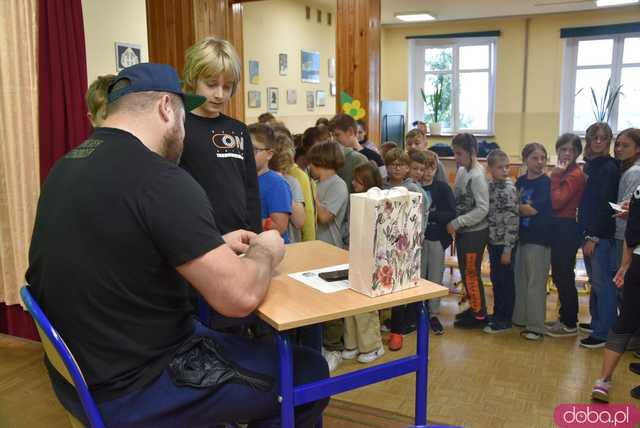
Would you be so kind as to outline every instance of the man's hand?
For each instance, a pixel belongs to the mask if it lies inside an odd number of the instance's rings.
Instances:
[[[237,254],[243,254],[249,249],[249,245],[253,239],[257,236],[254,232],[249,231],[240,229],[226,234],[223,237],[226,244]]]
[[[251,241],[251,246],[258,246],[267,251],[272,256],[272,268],[274,269],[279,265],[283,258],[285,253],[285,247],[283,239],[279,233],[275,230],[270,230],[257,235],[254,234],[254,237]]]
[[[503,265],[510,265],[511,263],[511,252],[510,250],[508,251],[503,251],[502,255],[501,256],[500,263]]]
[[[588,240],[583,246],[583,255],[586,257],[592,257],[594,251],[597,243],[594,241]]]

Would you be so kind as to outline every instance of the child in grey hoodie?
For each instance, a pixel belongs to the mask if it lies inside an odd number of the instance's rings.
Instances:
[[[452,147],[459,168],[457,172],[454,191],[457,217],[447,225],[447,230],[451,235],[455,234],[455,241],[459,267],[462,279],[470,305],[469,309],[458,314],[454,323],[454,327],[465,328],[484,328],[487,322],[486,311],[486,302],[481,273],[481,266],[485,247],[489,237],[489,232],[487,216],[489,211],[489,191],[484,169],[477,161],[478,142],[472,134],[462,133],[455,136],[452,141]]]

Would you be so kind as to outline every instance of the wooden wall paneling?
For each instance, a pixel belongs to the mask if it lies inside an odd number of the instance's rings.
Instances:
[[[185,54],[186,49],[202,38],[208,36],[215,36],[227,39],[232,43],[238,52],[242,64],[244,63],[242,52],[242,4],[232,4],[226,0],[147,0],[147,21],[150,61],[170,64],[182,75],[184,70]],[[225,109],[225,113],[239,120],[244,121],[244,85],[242,79],[234,96]]]
[[[336,35],[337,111],[341,111],[339,92],[345,91],[355,99],[360,100],[367,112],[366,118],[368,123],[370,141],[380,145],[380,47],[381,43],[380,22],[381,0],[337,0],[336,27]]]

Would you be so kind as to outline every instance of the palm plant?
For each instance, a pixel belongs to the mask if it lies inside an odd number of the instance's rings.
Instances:
[[[619,85],[615,88],[612,87],[610,78],[609,78],[606,85],[604,93],[600,99],[597,98],[595,91],[593,87],[590,88],[593,103],[592,107],[595,119],[599,122],[608,122],[613,108],[619,95],[622,94],[621,89],[622,85]]]

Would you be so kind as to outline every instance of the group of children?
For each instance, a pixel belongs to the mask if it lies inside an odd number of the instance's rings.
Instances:
[[[548,155],[544,145],[530,142],[522,149],[522,161],[527,172],[511,183],[509,156],[502,150],[492,150],[487,159],[488,172],[477,160],[478,144],[474,136],[466,133],[455,135],[451,143],[458,168],[453,190],[448,184],[446,170],[435,153],[427,149],[426,133],[417,127],[406,134],[406,151],[391,141],[377,146],[368,141],[366,124],[342,113],[319,121],[301,135],[294,135],[271,114],[260,115],[259,122],[248,126],[223,114],[223,109],[237,88],[242,67],[234,47],[225,41],[208,36],[187,50],[184,74],[185,91],[207,97],[207,102],[186,116],[184,147],[181,165],[199,182],[211,200],[217,225],[223,233],[242,228],[256,231],[277,229],[287,243],[318,239],[346,249],[349,245],[348,226],[349,194],[376,187],[387,188],[401,186],[424,195],[424,237],[421,269],[422,277],[437,283],[443,283],[445,252],[454,240],[458,264],[469,308],[456,315],[454,326],[462,328],[481,328],[491,334],[509,331],[513,325],[523,328],[521,335],[529,340],[577,335],[578,328],[589,335],[579,345],[589,348],[604,347],[618,314],[619,294],[613,280],[619,265],[630,266],[631,256],[623,256],[626,219],[614,219],[609,202],[627,202],[640,183],[640,131],[631,128],[618,134],[615,144],[616,161],[609,154],[613,135],[607,123],[596,123],[587,129],[584,173],[576,161],[583,151],[580,137],[568,133],[556,141],[557,163],[548,176],[546,170]],[[374,312],[325,324],[325,357],[333,370],[343,358],[368,363],[384,354],[379,316]],[[577,251],[581,246],[591,285],[590,305],[591,323],[578,324],[578,303],[574,273]],[[389,330],[389,350],[400,350],[404,335],[415,329],[414,307],[393,308]],[[87,94],[88,117],[97,128],[105,117],[106,93],[114,76],[101,76],[91,85]],[[559,320],[545,324],[547,280],[550,266],[560,303]],[[488,314],[481,270],[485,247],[488,247],[494,299],[493,315]],[[439,300],[429,301],[430,327],[438,335],[444,331],[438,318]],[[606,392],[613,369],[609,362],[597,386]],[[622,338],[609,348],[620,354]]]

